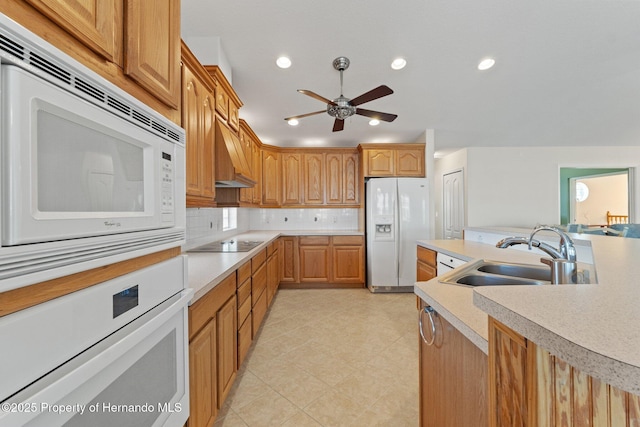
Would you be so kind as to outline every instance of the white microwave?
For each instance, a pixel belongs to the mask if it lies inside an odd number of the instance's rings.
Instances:
[[[42,281],[156,251],[182,245],[185,238],[185,134],[182,128],[4,15],[0,16],[0,291]],[[21,276],[41,272],[27,280]],[[73,268],[54,269],[85,262]],[[3,283],[4,278],[12,278],[11,284]]]
[[[14,65],[2,65],[3,156],[1,168],[4,180],[2,212],[2,246],[8,246],[171,227],[175,224],[175,166],[177,162],[176,145],[106,111]]]

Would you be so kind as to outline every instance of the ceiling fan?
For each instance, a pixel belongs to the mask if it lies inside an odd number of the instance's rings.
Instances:
[[[357,106],[388,95],[392,94],[394,91],[385,85],[379,86],[353,99],[346,98],[343,94],[343,71],[349,67],[350,63],[349,59],[345,57],[338,57],[333,62],[333,68],[340,72],[340,96],[334,100],[330,100],[315,93],[309,90],[300,89],[297,91],[327,104],[326,110],[318,111],[286,118],[284,120],[288,121],[294,119],[299,119],[322,113],[326,111],[329,115],[335,118],[333,132],[344,130],[344,120],[354,115],[360,115],[388,122],[391,122],[397,118],[397,115],[359,108]]]

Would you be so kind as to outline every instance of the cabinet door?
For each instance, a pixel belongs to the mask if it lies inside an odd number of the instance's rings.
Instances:
[[[259,143],[258,141],[252,140],[253,164],[253,176],[256,182],[252,192],[252,200],[253,204],[257,205],[261,205],[262,194],[261,189],[262,191],[262,154]]]
[[[526,383],[527,377],[527,343],[525,338],[490,317],[489,322],[489,370],[491,378],[489,392],[489,413],[492,418],[490,422],[492,426],[526,426],[528,414],[527,405],[529,397]]]
[[[282,236],[280,240],[281,266],[280,277],[280,282],[299,283],[299,256],[298,237],[292,236]]]
[[[99,55],[112,62],[122,65],[122,2],[114,0],[86,0],[82,1],[64,0],[26,0],[30,4]]]
[[[420,376],[420,425],[424,427],[459,426],[474,426],[483,427],[489,425],[486,404],[487,370],[487,356],[440,315],[432,313],[436,329],[435,339],[433,345],[427,345],[421,338],[419,352]],[[426,337],[430,338],[428,333],[430,326],[428,317],[423,314],[423,328]]]
[[[357,246],[334,246],[332,253],[332,261],[333,265],[332,272],[333,273],[332,282],[339,283],[364,283],[364,245]]]
[[[313,205],[324,204],[324,176],[325,172],[324,163],[324,154],[304,154],[304,203]]]
[[[379,177],[382,176],[394,176],[395,172],[395,163],[394,150],[390,149],[366,149],[364,155],[366,164],[365,176]]]
[[[344,189],[343,160],[343,154],[326,154],[326,204],[343,204]]]
[[[188,421],[188,426],[192,427],[209,426],[213,424],[218,412],[216,356],[217,358],[216,319],[212,318],[205,326],[189,343],[189,379],[190,401],[190,413]]]
[[[289,153],[281,153],[282,169],[283,192],[282,197],[282,205],[298,205],[302,204],[302,155]]]
[[[225,91],[223,87],[219,86],[216,89],[216,109],[220,115],[224,120],[227,120],[229,116],[229,94]]]
[[[247,160],[250,170],[249,177],[257,181],[259,178],[254,175],[254,167],[252,145],[252,139],[249,134],[240,127],[239,134],[239,138],[241,145],[243,151]],[[239,194],[240,192],[239,198],[241,202],[249,203],[253,203],[253,187],[248,188],[239,188]]]
[[[212,95],[185,64],[183,68],[182,115],[183,126],[186,132],[186,183],[187,205],[193,207],[213,206],[215,198],[214,161],[214,143],[213,124],[214,116]]]
[[[270,306],[279,284],[279,267],[280,263],[279,258],[279,251],[277,250],[267,259],[267,306]]]
[[[137,0],[126,0],[126,7],[125,38],[126,42],[124,64],[124,69],[126,74],[168,106],[177,109],[179,105],[180,89],[180,0],[155,1]]]
[[[279,153],[264,150],[262,153],[262,204],[269,206],[280,206],[280,160]]]
[[[236,296],[234,295],[221,307],[216,316],[217,324],[217,370],[218,374],[217,383],[218,398],[216,406],[220,409],[233,384],[236,376],[237,366],[237,315]]]
[[[437,276],[437,272],[435,268],[422,261],[418,260],[417,263],[417,281],[427,281],[432,279]]]
[[[343,195],[342,199],[344,204],[360,204],[359,194],[360,188],[359,167],[357,154],[343,154]]]
[[[326,283],[330,281],[330,245],[304,245],[300,244],[300,282]]]
[[[397,176],[409,176],[424,177],[425,175],[424,159],[425,153],[423,149],[399,149],[396,153],[396,163],[395,167]]]

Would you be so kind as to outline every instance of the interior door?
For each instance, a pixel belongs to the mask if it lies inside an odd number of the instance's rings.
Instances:
[[[463,170],[459,170],[443,175],[443,217],[444,239],[462,239],[462,234],[464,223],[464,179]]]

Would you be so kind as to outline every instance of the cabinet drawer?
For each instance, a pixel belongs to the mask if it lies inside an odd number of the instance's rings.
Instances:
[[[251,313],[252,303],[250,297],[243,302],[243,303],[239,304],[238,309],[237,318],[238,316],[237,323],[238,325],[242,325],[245,321],[250,313]]]
[[[247,261],[246,263],[241,266],[237,269],[237,279],[238,287],[239,287],[244,284],[245,280],[251,277],[251,261]]]
[[[257,300],[266,287],[267,279],[267,271],[266,264],[263,264],[253,276],[251,281],[252,305],[256,304]]]
[[[255,273],[261,265],[265,262],[267,254],[267,250],[265,247],[265,249],[261,251],[257,254],[251,259],[251,266],[252,274],[256,274]]]
[[[299,239],[299,244],[302,245],[329,245],[330,237],[331,236],[301,236]]]
[[[194,303],[189,308],[189,315],[188,319],[189,325],[189,338],[192,339],[198,331],[208,323],[212,319],[227,300],[235,295],[236,291],[236,275],[232,273],[218,284],[210,291]]]
[[[252,314],[251,318],[252,322],[252,338],[255,338],[265,315],[267,310],[267,299],[266,292],[263,292],[258,299],[252,310]]]
[[[246,299],[250,299],[251,291],[251,282],[250,278],[244,281],[244,283],[238,287],[237,292],[238,300],[238,304],[242,304]]]
[[[277,240],[272,242],[267,246],[267,257],[270,257],[278,248],[278,244]]]
[[[346,236],[333,236],[333,245],[360,245],[364,244],[364,240],[363,236],[353,235],[350,235]]]
[[[252,339],[252,316],[250,312],[248,317],[240,327],[238,330],[238,367],[240,367],[251,345]]]
[[[418,260],[422,261],[427,264],[433,267],[437,266],[436,262],[436,258],[437,254],[435,251],[424,248],[425,247],[418,246],[417,249],[417,256]]]

